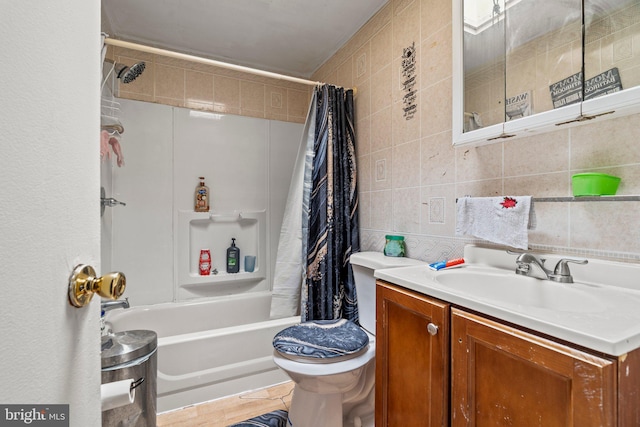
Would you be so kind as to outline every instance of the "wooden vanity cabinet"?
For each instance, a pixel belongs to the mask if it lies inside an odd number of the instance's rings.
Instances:
[[[447,426],[449,417],[448,403],[449,389],[449,304],[428,297],[378,280],[377,293],[376,356],[376,426],[380,427]]]
[[[453,308],[451,324],[451,355],[452,409],[452,427],[473,426],[497,426],[592,427],[616,427],[616,367],[615,360],[595,356],[481,317]]]
[[[380,280],[377,286],[376,366],[376,427],[383,427],[464,427],[640,427],[640,348],[616,358],[587,352],[454,307],[450,304]]]

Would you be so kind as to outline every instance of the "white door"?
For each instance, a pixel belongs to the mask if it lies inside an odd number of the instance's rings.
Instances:
[[[100,17],[100,2],[83,0],[0,0],[0,171],[0,404],[42,405],[70,404],[70,426],[83,427],[101,426],[100,398],[99,297],[86,308],[72,308],[67,299],[67,283],[70,272],[77,263],[92,264],[100,273],[99,154]],[[0,426],[6,416],[5,411],[0,411]],[[40,422],[32,422],[30,426],[37,427]]]

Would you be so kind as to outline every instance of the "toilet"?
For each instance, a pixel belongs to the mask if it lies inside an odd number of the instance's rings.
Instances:
[[[295,384],[287,425],[294,427],[373,427],[375,415],[374,409],[376,292],[374,273],[376,269],[400,267],[427,263],[403,257],[388,257],[378,252],[362,252],[351,255],[350,262],[352,266],[357,295],[360,326],[344,319],[307,322],[287,328],[274,337],[274,361],[291,379]]]

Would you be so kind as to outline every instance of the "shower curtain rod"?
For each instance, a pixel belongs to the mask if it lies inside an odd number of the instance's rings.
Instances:
[[[281,80],[285,80],[306,85],[322,85],[324,83],[285,75],[227,63],[206,58],[181,53],[153,47],[111,38],[105,38],[105,44],[113,46],[127,48],[144,52],[190,61],[206,64],[237,71],[249,73],[257,75]]]

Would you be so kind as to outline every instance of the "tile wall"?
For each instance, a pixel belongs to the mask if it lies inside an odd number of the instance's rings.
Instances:
[[[623,179],[617,194],[640,194],[640,128],[637,115],[591,123],[542,135],[473,148],[452,148],[452,21],[451,0],[391,0],[315,73],[312,79],[349,87],[356,87],[356,123],[359,177],[361,245],[364,250],[382,250],[385,234],[392,233],[405,235],[410,256],[430,261],[461,255],[463,246],[475,240],[455,236],[455,199],[464,195],[483,196],[504,195],[571,196],[571,176],[576,172],[593,171],[615,174]],[[607,202],[603,203],[536,203],[537,228],[530,232],[530,246],[535,249],[570,253],[578,256],[607,257],[625,261],[640,261],[640,228],[636,225],[640,212],[640,202]],[[415,44],[417,60],[417,111],[409,121],[403,117],[403,93],[400,83],[403,49]],[[638,43],[623,43],[634,48]]]
[[[125,98],[199,110],[254,117],[298,123],[304,123],[310,102],[311,86],[258,76],[217,67],[118,47],[109,47],[107,58],[122,64],[131,65],[140,61],[146,61],[146,69],[137,79],[128,84],[119,84],[117,97]]]

